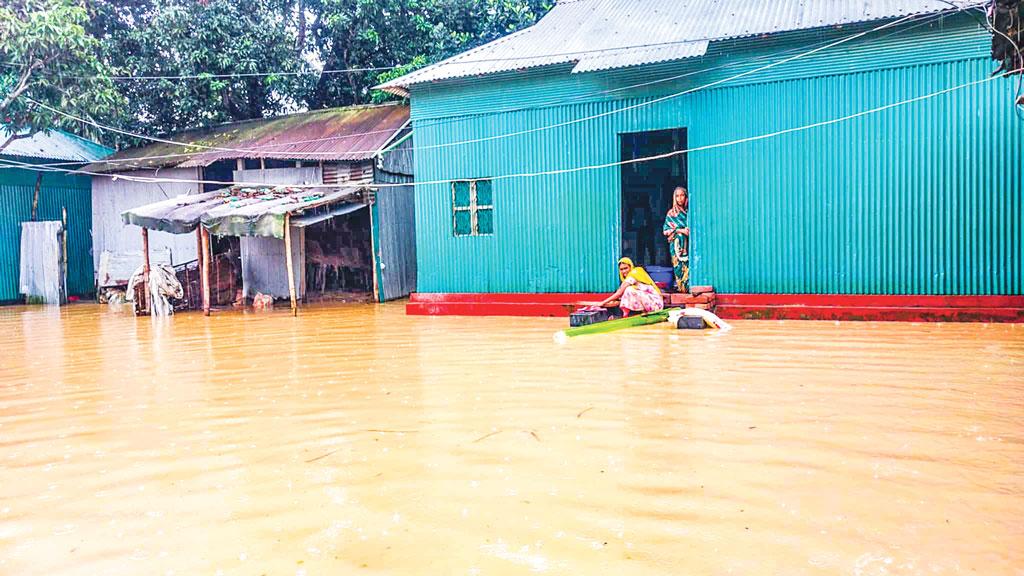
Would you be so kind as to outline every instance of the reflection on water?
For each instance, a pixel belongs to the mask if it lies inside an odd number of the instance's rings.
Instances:
[[[783,322],[738,322],[732,333],[676,331],[657,326],[555,343],[552,336],[565,320],[406,317],[400,305],[305,308],[297,320],[286,313],[181,315],[160,323],[118,314],[96,305],[57,309],[0,308],[0,574],[729,574],[1020,574],[1024,556],[1024,326]]]

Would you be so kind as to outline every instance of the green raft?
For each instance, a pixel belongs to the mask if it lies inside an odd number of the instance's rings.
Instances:
[[[610,332],[628,328],[653,324],[667,321],[670,312],[676,309],[672,308],[649,313],[577,327],[566,329],[563,333],[569,337]]]

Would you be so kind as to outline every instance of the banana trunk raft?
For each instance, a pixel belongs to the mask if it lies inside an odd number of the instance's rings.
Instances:
[[[610,332],[632,327],[641,326],[659,323],[667,321],[670,313],[675,309],[664,309],[659,311],[606,321],[588,325],[570,328],[562,332],[565,336],[569,337]]]

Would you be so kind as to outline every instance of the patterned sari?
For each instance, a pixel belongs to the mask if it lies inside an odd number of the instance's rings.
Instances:
[[[630,258],[621,258],[618,263],[627,263],[630,267],[630,272],[625,276],[620,275],[620,281],[628,285],[621,296],[620,307],[631,312],[645,313],[657,311],[664,308],[664,300],[654,281],[642,267],[635,266]]]
[[[666,215],[663,231],[667,239],[673,266],[675,285],[676,291],[685,293],[689,291],[689,268],[688,237],[675,231],[687,227],[687,211],[674,207]]]

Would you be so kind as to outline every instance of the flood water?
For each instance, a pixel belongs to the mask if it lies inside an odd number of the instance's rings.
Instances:
[[[183,314],[163,323],[119,314],[97,304],[59,309],[0,307],[0,574],[477,575],[538,573],[579,575],[804,574],[1024,574],[1024,325],[791,322],[736,322],[732,333],[677,331],[662,325],[554,342],[563,319],[405,317],[403,306],[340,305],[267,313]]]

